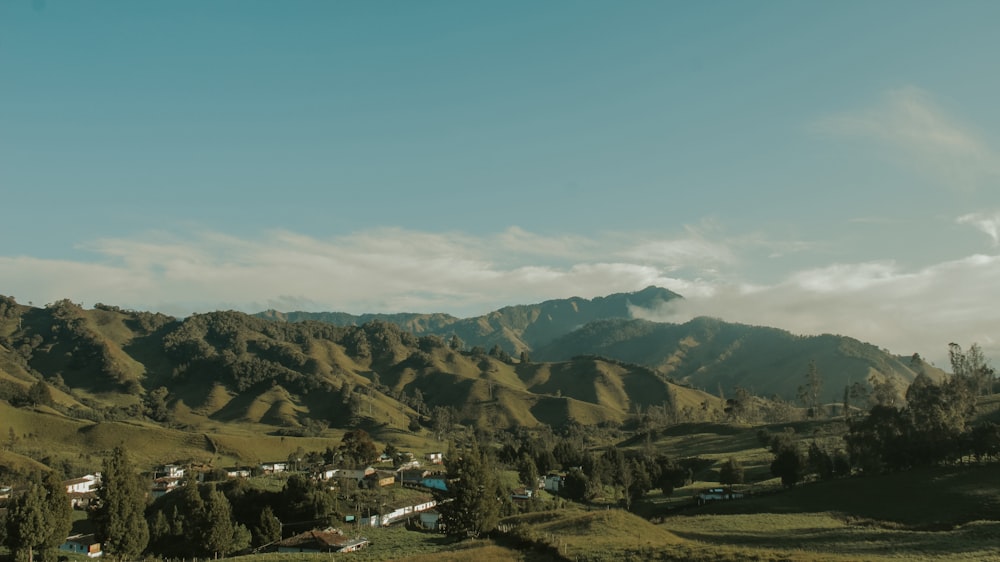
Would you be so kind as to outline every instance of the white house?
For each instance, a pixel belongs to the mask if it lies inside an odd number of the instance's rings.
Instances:
[[[434,464],[443,464],[443,453],[439,452],[433,452],[425,454],[425,459],[430,462]]]
[[[182,479],[185,473],[185,468],[179,465],[174,464],[158,465],[154,470],[154,479],[161,478],[173,478]]]
[[[334,470],[333,477],[338,478],[351,478],[359,481],[376,472],[374,468],[370,466],[361,466],[363,467],[343,468]]]
[[[95,474],[89,474],[82,477],[69,480],[63,482],[68,494],[83,494],[96,492],[100,485],[100,473]]]
[[[223,469],[227,472],[226,473],[228,478],[249,478],[251,475],[251,470],[246,468],[232,467]]]
[[[284,472],[288,469],[288,463],[285,461],[275,461],[271,462],[265,462],[260,465],[262,472],[266,474],[274,474]]]

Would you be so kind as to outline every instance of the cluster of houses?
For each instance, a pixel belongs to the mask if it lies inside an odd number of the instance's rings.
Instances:
[[[379,470],[371,466],[351,467],[322,467],[311,470],[310,475],[318,480],[332,482],[352,480],[359,486],[372,488],[397,485],[443,491],[447,489],[447,481],[442,471],[423,468],[412,454],[408,454],[403,465],[394,470]],[[364,548],[369,544],[365,537],[347,537],[339,529],[328,528],[321,530],[314,530],[283,540],[277,544],[279,552],[350,552]],[[440,514],[434,510],[437,501],[428,497],[418,501],[392,506],[390,512],[362,517],[349,516],[348,521],[358,525],[371,527],[384,526],[418,515],[424,528],[436,530],[440,527]],[[63,484],[74,508],[85,509],[94,498],[101,484],[101,473],[95,473],[64,481]],[[177,464],[166,464],[154,468],[150,492],[155,496],[166,494],[182,486],[187,468]],[[101,545],[91,535],[78,534],[69,537],[59,549],[95,558],[102,555]],[[291,471],[291,463],[285,461],[262,462],[255,472],[268,475]],[[225,468],[227,478],[249,478],[255,471],[244,467]],[[443,463],[443,453],[436,452],[425,455],[424,460],[434,466]],[[13,490],[4,486],[0,491],[0,497],[9,497]],[[393,461],[383,455],[380,461]]]

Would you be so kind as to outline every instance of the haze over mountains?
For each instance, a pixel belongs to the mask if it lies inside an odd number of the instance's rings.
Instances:
[[[101,305],[89,310],[65,300],[40,308],[21,305],[7,296],[0,299],[0,388],[5,399],[16,402],[37,379],[48,381],[57,404],[80,415],[109,408],[157,410],[159,418],[177,423],[234,422],[303,429],[320,424],[346,428],[362,421],[399,429],[429,421],[434,410],[445,407],[460,422],[497,427],[544,424],[622,422],[631,412],[656,406],[721,409],[720,391],[728,396],[738,386],[793,401],[811,360],[824,376],[823,400],[840,401],[845,385],[877,375],[892,381],[901,389],[921,371],[941,374],[925,363],[900,358],[846,336],[795,336],[785,331],[699,318],[683,324],[659,324],[631,318],[633,309],[661,306],[680,295],[653,286],[639,292],[590,299],[573,298],[507,307],[477,318],[459,319],[444,314],[352,315],[337,313],[267,313],[212,312],[183,319]]]

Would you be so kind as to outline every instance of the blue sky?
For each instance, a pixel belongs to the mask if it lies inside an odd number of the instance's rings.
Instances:
[[[843,333],[904,353],[942,357],[950,340],[1000,353],[1000,191],[1000,73],[995,72],[1000,2],[725,2],[448,1],[422,2],[117,2],[0,0],[0,292],[39,305],[62,298],[180,314],[211,310],[444,311],[464,317],[510,304],[665,286],[688,297],[682,306],[643,315],[678,321],[700,313],[807,333]]]

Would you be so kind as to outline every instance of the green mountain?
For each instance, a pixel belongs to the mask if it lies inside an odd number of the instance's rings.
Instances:
[[[445,314],[417,314],[413,313],[352,315],[338,312],[294,312],[284,313],[272,310],[256,314],[260,317],[288,322],[319,321],[341,326],[359,326],[372,321],[382,321],[394,324],[415,335],[457,336],[468,346],[490,349],[497,345],[509,353],[516,355],[523,351],[530,351],[591,322],[616,318],[633,318],[632,308],[652,309],[681,296],[664,288],[650,286],[640,291],[629,293],[619,293],[593,299],[573,298],[551,300],[536,304],[508,306],[482,316],[461,319]]]
[[[366,426],[401,429],[434,423],[443,411],[455,421],[483,427],[533,426],[544,424],[622,422],[633,411],[670,402],[693,407],[706,402],[717,408],[718,400],[699,391],[680,387],[652,369],[596,358],[550,363],[515,362],[503,353],[488,354],[482,349],[454,348],[437,335],[418,336],[386,321],[371,321],[360,326],[340,326],[319,322],[279,322],[232,311],[197,314],[183,320],[103,305],[88,311],[65,299],[44,308],[25,307],[6,297],[0,299],[0,396],[12,403],[28,403],[27,390],[41,379],[47,382],[57,409],[85,419],[144,418],[195,428],[214,423],[254,424],[293,433],[314,432],[317,428]]]
[[[935,378],[943,377],[943,372],[919,359],[896,357],[874,346],[849,337],[827,334],[816,336],[798,336],[784,330],[726,322],[714,318],[700,317],[683,324],[657,323],[640,320],[615,319],[595,322],[568,334],[535,351],[536,360],[556,361],[582,354],[592,354],[647,366],[677,380],[715,393],[721,387],[724,393],[731,393],[738,386],[763,396],[779,395],[786,399],[794,399],[798,387],[803,384],[810,361],[814,361],[823,379],[822,399],[829,402],[841,401],[845,386],[858,382],[867,382],[873,376],[882,377],[892,383],[901,394],[917,374],[924,372]]]

